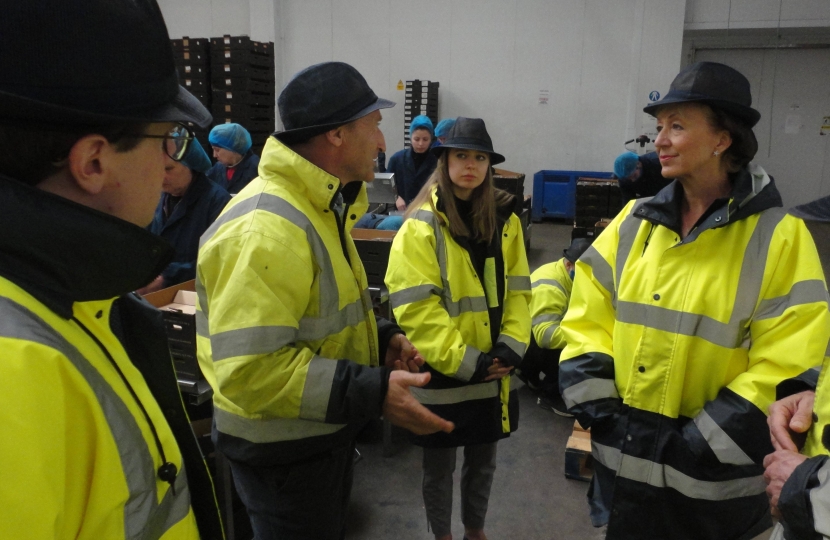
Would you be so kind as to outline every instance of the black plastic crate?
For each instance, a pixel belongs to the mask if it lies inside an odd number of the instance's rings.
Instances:
[[[260,93],[242,90],[219,89],[214,88],[212,92],[213,103],[218,104],[233,103],[257,105],[273,105],[275,101],[273,93]]]
[[[392,243],[391,241],[371,240],[356,239],[355,237],[354,241],[358,254],[364,267],[369,285],[375,285],[384,286],[384,279],[386,274]]]
[[[246,117],[220,116],[213,114],[215,124],[228,123],[236,123],[241,125],[246,128],[249,132],[268,132],[270,133],[274,131],[275,123],[273,120],[254,120]]]
[[[208,79],[210,75],[210,71],[208,65],[196,64],[177,64],[176,69],[180,80],[187,78],[199,78]]]
[[[207,53],[196,51],[182,51],[184,52],[174,54],[174,63],[177,65],[195,65],[210,66],[210,57]]]
[[[267,68],[274,69],[274,61],[273,57],[254,50],[242,49],[212,49],[210,57],[212,63],[231,63],[252,65]]]
[[[208,54],[210,46],[210,41],[206,38],[190,38],[186,36],[181,39],[172,39],[171,42],[174,54],[180,54],[186,51]]]
[[[241,90],[262,93],[269,93],[273,95],[275,92],[275,86],[273,81],[261,81],[242,77],[238,78],[234,77],[226,77],[221,79],[213,78],[211,80],[214,90]]]
[[[208,93],[210,90],[210,84],[208,80],[204,78],[184,78],[179,81],[180,85],[183,86],[192,93]]]
[[[275,120],[275,108],[273,102],[270,106],[266,105],[256,105],[232,103],[215,103],[212,108],[212,114],[215,116],[230,116],[260,120]]]
[[[273,58],[274,54],[273,42],[259,42],[251,40],[248,36],[232,36],[226,35],[224,36],[211,38],[210,42],[213,51],[228,49],[235,50],[248,50],[266,56]]]
[[[200,380],[204,379],[198,364],[196,353],[196,337],[195,316],[178,311],[168,310],[162,310],[162,314],[168,339],[169,348],[174,361],[175,370],[179,378],[190,380]]]
[[[219,63],[213,62],[211,66],[211,78],[215,80],[220,80],[226,78],[244,78],[272,82],[275,80],[275,74],[273,68],[253,66],[245,64]]]

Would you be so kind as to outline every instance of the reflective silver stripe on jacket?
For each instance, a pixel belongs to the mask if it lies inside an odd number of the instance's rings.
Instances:
[[[439,389],[427,389],[415,387],[411,387],[412,395],[421,403],[425,405],[446,405],[481,399],[497,398],[499,395],[499,387],[497,381],[491,381],[486,383],[469,385],[455,388]]]
[[[819,481],[819,485],[809,490],[809,495],[811,508],[813,515],[815,530],[820,532],[825,540],[830,534],[830,461],[826,461],[817,472],[817,476]]]
[[[298,321],[299,327],[282,326],[260,327],[237,329],[210,335],[207,325],[207,317],[197,315],[197,333],[201,336],[210,338],[213,360],[217,361],[235,356],[266,354],[280,349],[297,341],[310,342],[324,339],[367,320],[371,300],[367,290],[362,290],[360,298],[340,309],[339,304],[339,291],[332,263],[324,242],[308,217],[286,200],[271,194],[261,193],[239,203],[217,219],[199,241],[203,246],[218,230],[222,225],[257,210],[265,211],[280,216],[304,231],[316,262],[320,269],[319,278],[319,308],[317,317],[303,317]],[[200,306],[207,316],[207,297],[197,278],[197,290]]]
[[[562,284],[558,280],[552,279],[540,279],[532,282],[532,289],[542,286],[552,286],[560,289],[563,293],[568,294],[566,290]]]
[[[589,246],[585,252],[580,256],[579,260],[591,267],[594,278],[598,281],[600,285],[608,291],[612,298],[612,304],[616,306],[616,290],[614,280],[613,272],[611,267],[594,246]]]
[[[440,291],[441,303],[450,316],[454,318],[468,312],[488,312],[487,300],[485,296],[464,297],[454,302],[448,278],[446,246],[444,233],[439,224],[435,215],[431,211],[419,210],[410,217],[425,223],[432,227],[436,242],[435,250],[442,282],[441,289],[432,289]],[[529,290],[529,279],[525,276],[508,276],[508,290]],[[390,300],[393,308],[402,305],[408,302],[397,303],[407,295],[393,299],[393,295],[412,290],[406,289],[390,295]],[[425,284],[418,287],[426,287]]]
[[[512,276],[508,275],[507,278],[507,289],[511,291],[531,291],[531,285],[529,276]]]
[[[587,402],[602,399],[619,399],[619,396],[614,379],[596,378],[589,378],[567,388],[563,391],[562,396],[569,409],[577,405]]]
[[[762,300],[759,305],[754,317],[755,321],[771,318],[779,317],[788,309],[795,306],[814,303],[818,301],[824,301],[830,303],[830,298],[824,283],[820,280],[805,280],[794,284],[788,294],[780,297]]]
[[[222,433],[241,438],[254,443],[266,443],[296,440],[335,433],[346,426],[346,424],[332,424],[298,418],[278,418],[256,419],[239,416],[216,407],[214,411],[214,420],[217,430]]]
[[[523,357],[526,351],[527,347],[525,344],[510,336],[502,333],[498,336],[497,341],[505,344],[514,352],[518,355]]]
[[[464,381],[469,381],[475,373],[475,371],[481,351],[474,347],[466,344],[462,361],[454,377],[455,378]]]
[[[185,472],[180,471],[175,481],[176,490],[167,489],[161,504],[157,503],[156,471],[153,458],[136,419],[121,398],[86,357],[62,335],[29,309],[5,297],[0,297],[0,337],[29,341],[52,349],[65,356],[86,382],[95,396],[106,420],[119,455],[129,495],[124,507],[124,522],[125,538],[146,540],[157,539],[172,526],[186,518],[190,510],[190,499]]]
[[[754,465],[753,461],[715,421],[705,410],[701,410],[693,420],[695,424],[721,463],[737,465]]]
[[[777,226],[786,214],[783,210],[776,208],[761,213],[745,250],[732,312],[729,322],[721,322],[704,315],[669,309],[653,305],[619,301],[617,307],[617,321],[644,326],[677,334],[697,337],[726,348],[735,348],[740,346],[744,340],[759,297],[768,253],[772,237]],[[626,227],[628,220],[637,220],[629,215],[623,222],[620,231],[620,247],[625,243],[630,251],[637,230],[632,227]],[[627,260],[628,254],[620,250],[617,258],[618,264]],[[618,285],[622,269],[617,267]]]
[[[300,418],[322,422],[326,419],[326,414],[337,365],[337,361],[314,356],[309,364],[304,385],[299,416]]]
[[[542,338],[542,342],[538,344],[540,347],[550,349],[552,343],[553,337],[557,329],[560,328],[560,324],[557,323],[552,325],[545,329]]]
[[[659,488],[671,488],[690,498],[713,501],[720,501],[757,495],[765,492],[766,485],[762,475],[751,477],[719,481],[706,481],[693,478],[667,465],[628,455],[623,455],[619,449],[592,442],[592,457],[606,467],[615,471],[619,477],[647,484]]]

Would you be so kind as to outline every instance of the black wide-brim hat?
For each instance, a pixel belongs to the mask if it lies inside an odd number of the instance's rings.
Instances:
[[[751,127],[758,123],[761,113],[751,107],[752,101],[749,81],[738,71],[726,65],[713,62],[698,62],[685,67],[674,79],[667,94],[661,100],[651,103],[642,110],[655,117],[657,108],[665,105],[692,102],[701,102],[726,112]]]
[[[278,108],[284,129],[274,133],[274,137],[286,144],[293,144],[305,141],[312,137],[359,119],[377,110],[394,107],[395,103],[378,97],[371,89],[363,76],[351,65],[341,62],[326,62],[311,66],[297,73],[281,92],[278,101]]]
[[[205,128],[213,121],[210,113],[195,97],[178,84],[171,42],[161,13],[155,0],[86,0],[81,8],[78,3],[64,0],[40,0],[36,2],[8,2],[0,19],[0,32],[3,44],[0,51],[0,118],[61,124],[107,124],[117,122],[190,122]]]
[[[480,151],[490,154],[490,164],[491,166],[505,162],[504,156],[494,151],[492,141],[486,129],[486,126],[483,120],[479,118],[472,118],[458,117],[455,123],[446,136],[446,139],[442,145],[431,149],[434,155],[439,156],[448,148],[456,148]]]
[[[587,238],[575,238],[572,242],[570,246],[563,251],[563,254],[566,259],[572,263],[575,263],[584,252],[590,247],[591,243]]]

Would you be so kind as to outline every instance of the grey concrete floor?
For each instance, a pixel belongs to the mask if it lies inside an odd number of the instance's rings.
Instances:
[[[573,420],[560,417],[537,406],[535,393],[523,386],[520,390],[520,428],[508,438],[499,442],[497,464],[485,530],[490,540],[587,540],[597,534],[590,523],[586,498],[588,483],[566,479],[564,475],[564,453],[566,442],[572,431]],[[435,537],[428,531],[421,491],[421,449],[410,444],[404,431],[393,431],[393,456],[383,457],[379,423],[358,442],[362,458],[356,467],[346,538],[350,540],[377,539],[397,539],[430,540]],[[531,270],[559,258],[570,242],[571,224],[560,222],[533,223],[530,251],[528,257]],[[459,492],[461,451],[456,472],[453,515],[453,536],[459,540],[464,536],[460,519]]]

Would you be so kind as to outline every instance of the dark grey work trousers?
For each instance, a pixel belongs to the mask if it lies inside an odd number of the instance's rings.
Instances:
[[[453,496],[453,476],[456,466],[456,447],[451,448],[423,448],[423,494],[427,518],[434,535],[439,536],[450,534]],[[493,477],[496,467],[496,450],[497,442],[465,446],[461,478],[461,511],[462,523],[469,529],[483,529]]]
[[[230,462],[235,485],[242,501],[248,512],[256,540],[342,540],[345,536],[345,520],[353,480],[354,444],[346,448],[295,464],[273,467],[253,467],[242,463]]]

